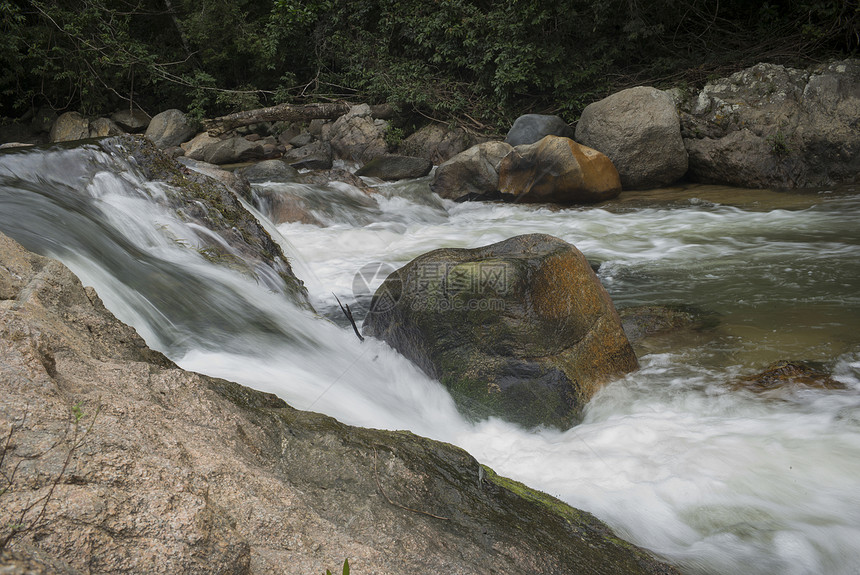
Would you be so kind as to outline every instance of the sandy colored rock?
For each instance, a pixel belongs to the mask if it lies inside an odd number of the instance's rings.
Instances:
[[[71,141],[89,138],[89,121],[77,112],[71,111],[60,115],[54,123],[50,131],[49,140],[51,143]]]
[[[680,121],[674,102],[669,94],[652,87],[641,86],[624,90],[589,105],[584,109],[576,128],[576,141],[605,154],[617,168],[623,189],[647,189],[670,185],[684,176],[688,168],[688,157],[681,134]]]

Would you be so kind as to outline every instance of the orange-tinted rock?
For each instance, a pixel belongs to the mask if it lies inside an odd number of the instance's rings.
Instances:
[[[430,375],[439,379],[450,391],[462,410],[473,417],[498,416],[526,426],[550,425],[566,429],[575,422],[583,406],[610,378],[637,369],[638,363],[611,300],[582,253],[568,243],[548,235],[534,234],[517,237],[477,249],[439,249],[419,257],[389,276],[376,293],[363,328],[365,334],[383,339]]]
[[[575,203],[594,203],[614,198],[622,191],[618,172],[608,157],[597,151],[579,144],[568,138],[553,136],[547,136],[535,144],[518,146],[502,160],[499,169],[499,191],[503,194],[514,196],[518,202],[544,202],[570,204]]]

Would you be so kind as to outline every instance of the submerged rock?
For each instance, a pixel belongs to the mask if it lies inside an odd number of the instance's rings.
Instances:
[[[424,254],[390,275],[375,293],[362,333],[385,340],[431,376],[440,380],[449,390],[463,412],[474,417],[498,416],[525,426],[549,425],[565,429],[575,422],[583,406],[609,378],[637,369],[638,363],[612,302],[583,255],[573,246],[549,235],[524,235],[477,249],[440,249]]]
[[[501,193],[521,202],[543,202],[565,204],[598,202],[614,198],[621,193],[621,184],[617,170],[607,156],[595,150],[579,144],[568,138],[553,136],[547,136],[535,144],[518,146],[502,160],[498,167],[499,179],[498,188]]]
[[[297,169],[291,166],[286,161],[279,159],[273,159],[260,162],[248,167],[239,170],[239,173],[251,183],[274,182],[281,182],[283,183],[300,181],[301,177]]]
[[[836,380],[826,371],[820,367],[808,362],[781,360],[770,365],[762,372],[735,380],[733,386],[764,394],[800,387],[823,389],[844,389],[845,385]]]
[[[718,322],[716,314],[689,306],[677,305],[647,305],[630,307],[618,310],[624,331],[631,343],[635,343],[650,336],[675,332],[682,330],[702,330],[716,326]]]
[[[353,428],[322,415],[294,410],[275,396],[177,368],[162,355],[147,348],[135,331],[112,316],[96,295],[59,262],[31,254],[0,233],[0,428],[13,439],[5,444],[1,470],[11,483],[0,504],[0,537],[5,537],[14,521],[19,530],[0,560],[15,573],[222,573],[226,574],[315,573],[348,559],[358,573],[436,573],[525,575],[578,573],[677,574],[676,570],[636,547],[617,538],[607,526],[589,514],[497,475],[460,449],[408,433]],[[45,496],[49,503],[38,520],[21,512]]]

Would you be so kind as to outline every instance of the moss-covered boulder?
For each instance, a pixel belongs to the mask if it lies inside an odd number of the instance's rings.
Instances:
[[[574,246],[546,234],[522,235],[493,245],[474,249],[441,249],[425,254],[390,275],[375,294],[362,329],[366,335],[382,338],[446,386],[464,412],[474,417],[498,416],[526,426],[548,425],[564,428],[574,424],[582,407],[609,378],[637,369],[637,360],[610,299],[585,258]]]

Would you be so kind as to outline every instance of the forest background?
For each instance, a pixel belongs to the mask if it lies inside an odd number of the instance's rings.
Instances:
[[[860,37],[860,2],[853,0],[751,2],[743,0],[375,0],[0,0],[0,116],[16,117],[43,106],[94,114],[138,107],[151,114],[177,107],[201,118],[286,102],[340,101],[396,104],[406,130],[429,119],[463,124],[480,131],[504,130],[523,112],[557,113],[572,123],[587,104],[620,89],[638,85],[690,88],[761,61],[797,65],[857,54]]]

